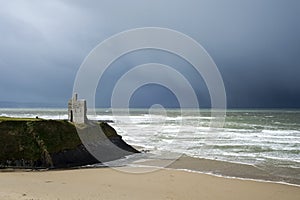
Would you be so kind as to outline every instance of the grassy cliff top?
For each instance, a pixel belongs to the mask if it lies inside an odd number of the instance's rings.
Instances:
[[[44,119],[36,118],[18,118],[6,117],[0,116],[0,122],[3,121],[40,121]]]
[[[66,120],[50,120],[31,118],[18,118],[0,117],[0,161],[13,160],[32,160],[34,161],[40,159],[42,155],[62,152],[66,150],[73,149],[82,144],[74,124]],[[107,137],[119,136],[112,127],[105,123],[100,123],[99,125]]]

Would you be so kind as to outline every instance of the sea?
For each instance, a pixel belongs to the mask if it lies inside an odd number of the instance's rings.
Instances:
[[[275,174],[282,177],[300,180],[300,110],[286,110],[238,109],[240,110],[228,109],[226,112],[225,120],[221,127],[212,128],[210,123],[216,119],[212,114],[211,110],[205,109],[186,109],[183,116],[181,109],[130,109],[124,116],[124,111],[117,112],[110,109],[97,109],[94,114],[89,113],[88,118],[94,120],[112,120],[111,124],[128,144],[138,147],[155,155],[182,155],[194,158],[205,159],[253,166],[263,170],[269,174]],[[47,119],[67,119],[67,109],[23,108],[0,108],[0,116],[33,118],[37,117]],[[298,181],[293,182],[299,185]]]

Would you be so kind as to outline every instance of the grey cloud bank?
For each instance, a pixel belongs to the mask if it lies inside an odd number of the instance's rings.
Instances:
[[[64,106],[72,93],[73,83],[78,69],[87,54],[99,43],[114,34],[128,29],[149,26],[165,27],[180,31],[192,37],[204,47],[215,61],[222,75],[226,89],[228,107],[283,107],[300,108],[300,102],[300,2],[296,0],[280,1],[282,0],[246,1],[231,0],[227,1],[139,1],[7,1],[0,4],[0,102],[38,102],[60,106]],[[189,78],[198,96],[201,106],[206,107],[210,105],[208,92],[200,76],[194,74],[188,63],[166,53],[150,51],[144,51],[125,56],[114,63],[98,87],[97,98],[98,106],[109,107],[111,91],[116,80],[127,70],[136,65],[151,62],[155,62],[167,64],[177,69],[186,69],[181,72]],[[132,106],[142,107],[161,102],[164,105],[172,107],[177,106],[177,101],[171,93],[164,88],[156,86],[146,86],[137,91],[132,100]]]

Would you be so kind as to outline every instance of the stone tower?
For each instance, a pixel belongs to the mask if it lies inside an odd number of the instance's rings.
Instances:
[[[87,115],[86,117],[87,111],[86,100],[82,99],[78,99],[77,93],[74,93],[72,98],[68,101],[68,120],[72,122],[80,124],[81,123],[85,123],[87,120]]]

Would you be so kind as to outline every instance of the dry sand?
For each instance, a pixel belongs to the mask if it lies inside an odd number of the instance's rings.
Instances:
[[[194,199],[215,200],[220,199],[224,200],[243,199],[262,199],[279,200],[300,199],[300,187],[275,183],[271,183],[224,178],[204,174],[168,169],[159,170],[149,173],[134,174],[121,172],[110,168],[99,168],[95,169],[84,169],[37,172],[0,172],[0,200],[23,199],[60,200],[79,199],[85,200],[88,199],[103,199],[107,200],[112,199],[116,200],[123,199],[147,199],[151,200],[156,199]],[[136,171],[143,168],[130,168]]]

